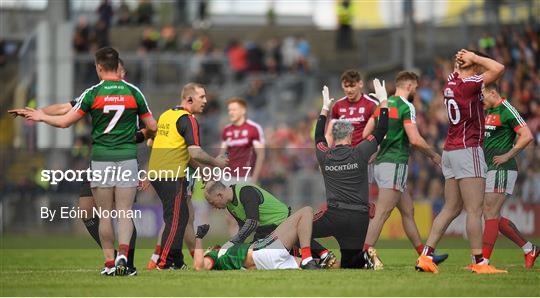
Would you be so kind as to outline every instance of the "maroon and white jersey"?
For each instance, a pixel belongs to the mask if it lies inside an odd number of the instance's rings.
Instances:
[[[242,167],[252,167],[249,171],[250,177],[253,172],[256,159],[256,154],[254,148],[254,142],[258,142],[264,145],[264,136],[263,131],[260,125],[248,119],[242,125],[238,126],[231,124],[227,125],[223,130],[222,135],[222,141],[229,154],[229,167],[233,170],[238,169],[239,176],[245,176],[249,169],[245,169]]]
[[[352,146],[355,146],[363,140],[362,135],[364,129],[368,121],[378,105],[378,101],[373,99],[363,93],[360,100],[356,102],[350,102],[346,96],[334,103],[332,108],[331,119],[337,119],[350,121],[353,125],[354,129],[352,139]]]
[[[467,148],[472,147],[482,147],[484,139],[484,119],[482,90],[483,86],[483,76],[477,75],[465,78],[460,78],[458,73],[455,72],[449,75],[448,80],[443,90],[444,102],[447,110],[449,121],[449,125],[447,137],[444,148],[447,151]]]

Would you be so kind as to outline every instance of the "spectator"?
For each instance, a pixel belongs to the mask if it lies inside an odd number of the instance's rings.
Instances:
[[[271,38],[266,45],[266,66],[269,72],[273,74],[280,74],[282,70],[282,66],[283,60],[281,49],[281,41],[277,38]]]
[[[159,46],[160,50],[165,51],[178,51],[177,36],[175,27],[171,25],[167,25],[162,28],[161,33],[161,37]]]
[[[6,59],[5,42],[1,37],[0,39],[0,66],[6,65],[5,64],[7,59]]]
[[[180,42],[180,50],[186,52],[191,52],[193,43],[195,40],[195,36],[194,32],[191,28],[187,28],[182,34],[182,36]]]
[[[131,13],[130,8],[126,3],[124,0],[122,0],[117,11],[118,18],[117,23],[120,26],[129,25],[131,22]]]
[[[103,21],[105,26],[108,28],[110,27],[112,18],[114,14],[114,13],[113,9],[109,2],[109,0],[102,0],[102,1],[97,10],[98,17],[98,21],[99,20]]]
[[[239,44],[237,40],[232,40],[229,44],[227,52],[227,56],[229,61],[229,65],[234,74],[235,81],[240,81],[245,77],[245,73],[247,68],[247,53],[245,49]]]
[[[246,44],[247,66],[247,71],[250,72],[260,72],[265,70],[264,59],[264,53],[260,46],[254,42],[248,41]]]
[[[297,48],[298,55],[297,62],[297,67],[299,71],[303,72],[307,72],[309,68],[308,61],[308,60],[310,53],[310,45],[308,41],[302,36],[301,35],[298,39]]]
[[[154,11],[153,6],[150,0],[139,0],[137,10],[136,8],[137,23],[140,24],[151,24],[153,20]]]
[[[93,31],[93,35],[92,40],[95,45],[98,49],[110,45],[109,34],[109,29],[106,24],[104,20],[98,20]]]
[[[295,67],[295,63],[297,60],[298,54],[297,43],[295,38],[293,37],[286,37],[283,42],[281,50],[283,59],[283,64],[287,69],[291,70]]]
[[[337,9],[338,27],[336,46],[337,50],[349,50],[354,48],[352,37],[353,8],[349,0],[343,0]]]
[[[156,49],[157,49],[160,36],[159,33],[152,28],[150,27],[146,27],[143,31],[142,38],[140,44],[140,51],[144,53],[150,52]]]
[[[86,17],[82,16],[78,19],[78,23],[74,31],[73,44],[74,49],[76,53],[84,53],[88,52],[89,48],[90,30]]]

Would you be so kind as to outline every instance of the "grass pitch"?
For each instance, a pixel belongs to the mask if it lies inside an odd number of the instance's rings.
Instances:
[[[211,272],[179,271],[145,271],[145,265],[152,252],[151,242],[141,242],[141,249],[137,250],[136,264],[140,275],[133,277],[104,277],[99,275],[102,263],[102,255],[98,249],[80,248],[53,249],[49,248],[32,249],[28,248],[16,248],[16,244],[23,240],[29,243],[40,243],[40,237],[2,237],[0,291],[1,296],[540,296],[540,263],[532,270],[524,270],[522,250],[514,247],[504,239],[499,239],[498,245],[492,257],[492,262],[500,268],[509,270],[509,274],[493,275],[476,275],[462,269],[470,259],[464,240],[445,240],[440,246],[440,251],[450,252],[450,257],[440,268],[441,273],[437,275],[415,272],[414,265],[416,254],[406,241],[379,243],[379,254],[385,264],[384,271],[348,270],[298,271],[219,271]],[[46,237],[53,243],[61,243],[69,237]],[[188,256],[186,260],[190,265],[192,259]]]

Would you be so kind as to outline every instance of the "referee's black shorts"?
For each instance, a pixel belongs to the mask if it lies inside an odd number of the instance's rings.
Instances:
[[[367,211],[341,209],[334,207],[328,207],[315,215],[313,225],[312,238],[334,237],[339,244],[342,257],[341,264],[341,268],[363,268],[364,264],[362,253],[363,246],[369,223],[369,216]]]

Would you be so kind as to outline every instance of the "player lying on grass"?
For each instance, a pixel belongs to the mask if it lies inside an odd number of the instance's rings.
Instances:
[[[411,209],[405,214],[410,214],[409,220],[403,222],[407,235],[420,255],[422,251],[423,245],[414,218],[414,206],[410,196],[404,196],[407,190],[408,163],[411,145],[433,161],[433,163],[440,167],[441,158],[419,133],[416,123],[416,113],[412,101],[418,85],[418,77],[414,72],[403,71],[398,73],[395,80],[396,88],[395,95],[388,98],[389,120],[387,135],[381,143],[375,162],[374,177],[379,189],[378,198],[376,202],[375,215],[370,221],[363,249],[366,252],[376,244],[385,223],[394,208],[401,204],[403,209]],[[363,138],[368,137],[374,130],[378,121],[379,108],[377,109],[368,122],[363,132]],[[443,262],[449,255],[445,254],[438,256],[434,255],[433,259],[436,264]],[[375,270],[383,269],[383,264],[377,256],[374,265]]]
[[[79,197],[79,204],[78,209],[87,211],[82,214],[89,215],[94,214],[93,209],[96,205],[90,186],[90,180],[82,181]],[[41,109],[45,114],[53,116],[58,115],[65,115],[77,104],[77,100],[75,99],[69,102],[53,104],[42,108]],[[87,218],[81,218],[88,232],[99,246],[102,247],[99,235],[99,217],[89,217]],[[128,275],[136,275],[137,271],[134,265],[136,240],[137,236],[137,231],[134,224],[133,227],[133,231],[129,245],[130,247],[128,260],[127,264],[128,268]],[[148,131],[144,128],[139,129],[134,136],[136,142],[139,143],[143,142],[148,135]],[[127,73],[123,61],[119,57],[118,61],[117,76],[124,80]],[[21,108],[9,110],[7,111],[15,117],[20,116],[25,117],[30,111],[26,109]],[[100,274],[104,275],[113,273],[105,266]],[[142,185],[138,190],[145,190],[144,184],[140,184]]]
[[[225,250],[233,245],[245,242],[250,235],[254,234],[253,239],[255,241],[265,238],[269,235],[282,223],[290,216],[290,208],[269,192],[258,186],[252,183],[239,183],[228,186],[219,181],[213,181],[206,184],[204,195],[209,204],[218,209],[227,209],[230,214],[236,219],[240,228],[237,234],[224,244],[221,249]],[[320,264],[324,267],[332,267],[336,261],[335,255],[331,252],[327,251],[326,255],[320,258]],[[321,245],[312,240],[312,246],[322,247]]]
[[[202,240],[209,229],[209,225],[204,225],[198,226],[196,237],[194,259],[194,269],[198,271],[203,270],[227,270],[250,269],[264,270],[285,269],[320,269],[320,267],[311,256],[310,242],[311,238],[313,215],[313,211],[311,207],[304,207],[293,214],[283,222],[268,236],[251,244],[249,243],[238,243],[224,250],[219,247],[215,247],[205,253],[203,250]],[[289,254],[289,249],[290,251],[298,240],[302,248],[302,261]]]
[[[525,256],[525,265],[527,269],[532,268],[536,259],[540,253],[539,248],[524,238],[514,224],[507,218],[501,216],[500,211],[507,197],[512,195],[517,176],[517,165],[514,157],[533,141],[532,133],[525,122],[514,107],[504,98],[499,95],[496,83],[487,84],[483,90],[484,104],[486,111],[484,151],[488,168],[483,211],[485,221],[483,237],[483,257],[489,262],[499,231],[523,249]]]

